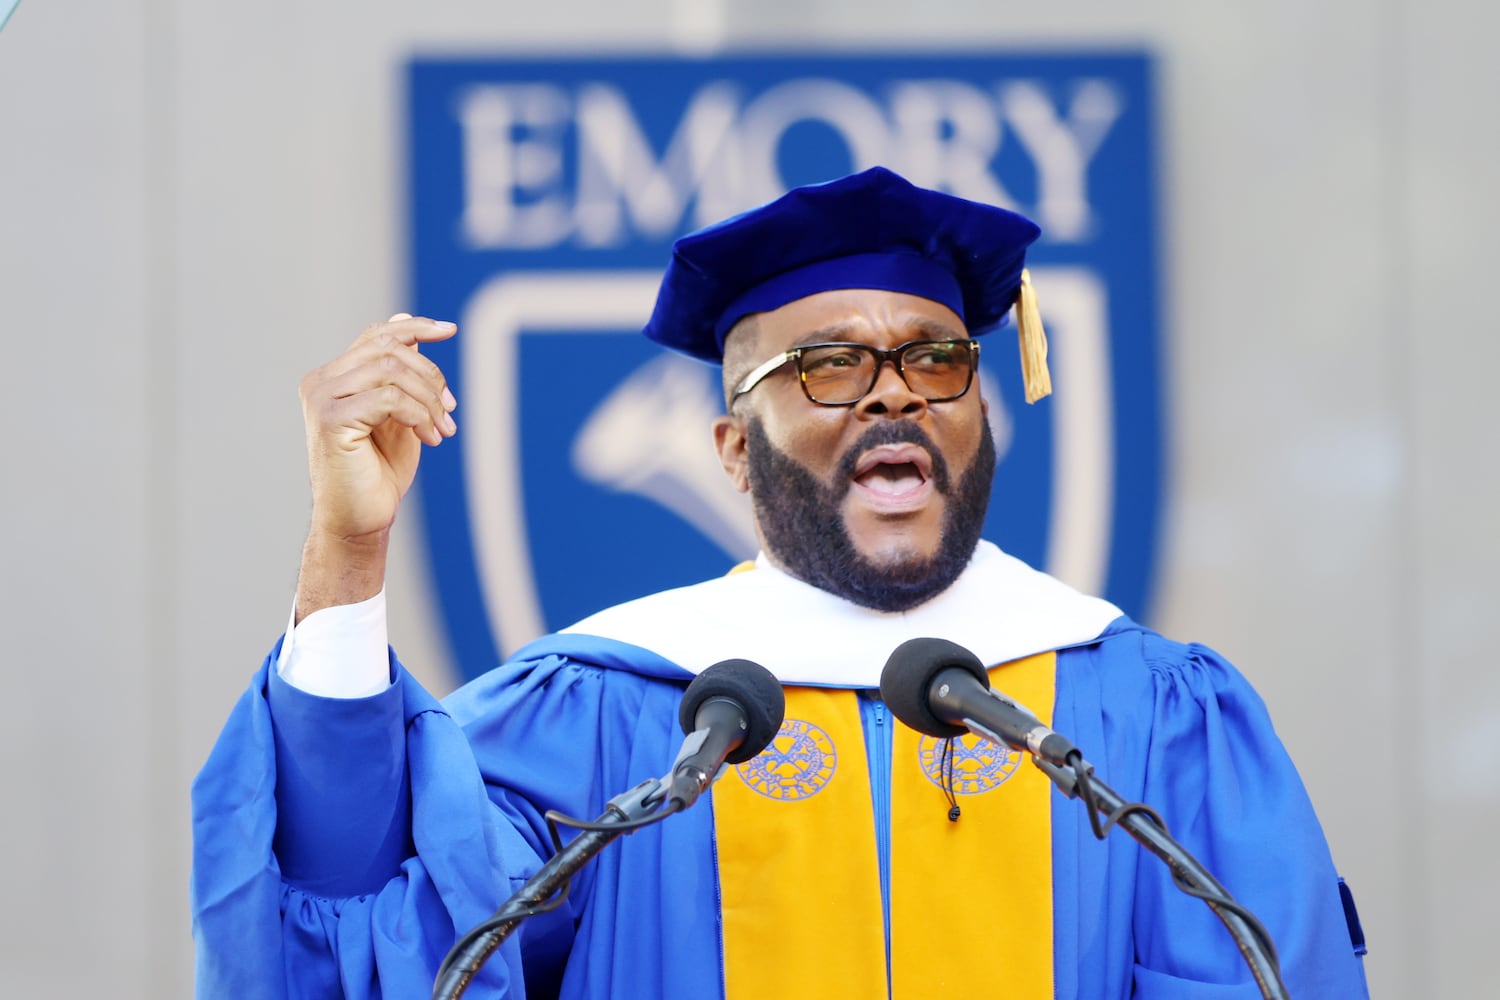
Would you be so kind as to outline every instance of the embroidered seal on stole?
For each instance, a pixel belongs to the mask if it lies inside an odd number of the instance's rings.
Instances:
[[[823,729],[807,721],[785,718],[777,734],[760,754],[737,767],[737,772],[746,785],[763,796],[782,801],[794,801],[808,798],[822,790],[833,776],[837,766],[837,753],[832,741]]]
[[[965,734],[952,740],[952,790],[958,795],[972,795],[990,791],[1003,783],[1015,773],[1021,761],[1021,754],[1007,747],[999,746],[973,734]],[[923,735],[918,744],[919,763],[924,774],[935,786],[944,787],[943,771],[944,739]]]

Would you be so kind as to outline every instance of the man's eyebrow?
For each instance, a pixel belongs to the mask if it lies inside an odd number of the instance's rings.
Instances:
[[[949,340],[966,339],[966,331],[955,328],[939,320],[924,316],[909,318],[903,325],[906,330],[917,335],[911,339]],[[791,347],[800,347],[818,343],[848,341],[853,339],[855,327],[851,324],[839,323],[813,330],[799,337],[792,343]]]
[[[923,335],[924,339],[945,340],[966,339],[968,333],[962,329],[955,329],[942,321],[923,316],[913,318],[907,325]]]
[[[852,335],[853,327],[849,324],[834,324],[805,333],[792,343],[791,347],[800,347],[819,343],[848,341]]]

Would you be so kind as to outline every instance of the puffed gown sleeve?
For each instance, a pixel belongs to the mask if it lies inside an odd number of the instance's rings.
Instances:
[[[439,704],[390,656],[392,686],[371,698],[328,699],[297,690],[275,674],[273,652],[237,705],[193,788],[194,862],[192,893],[198,996],[261,1000],[343,996],[354,999],[430,997],[438,967],[456,937],[490,916],[554,851],[544,814],[550,809],[593,820],[609,798],[666,769],[677,743],[676,708],[690,674],[647,651],[606,641],[542,639]],[[642,830],[614,845],[576,877],[567,901],[550,913],[531,918],[493,955],[466,995],[476,997],[606,997],[650,983],[649,992],[673,999],[699,995],[718,975],[709,862],[710,814],[701,810],[672,824]],[[692,950],[706,955],[693,969],[670,974],[662,944],[668,927],[690,928]],[[659,885],[685,881],[679,872],[688,856],[701,858],[685,891],[654,900]],[[613,890],[602,898],[593,890],[602,868]]]
[[[1359,1000],[1368,996],[1362,961],[1351,938],[1354,920],[1309,797],[1256,692],[1236,669],[1206,646],[1177,644],[1122,620],[1100,643],[1067,652],[1060,664],[1058,710],[1053,726],[1073,738],[1104,780],[1129,800],[1141,801],[1159,811],[1173,835],[1268,928],[1279,951],[1280,967],[1289,995],[1300,1000]],[[1093,838],[1081,803],[1054,796],[1054,848],[1058,878],[1058,997],[1130,996],[1138,1000],[1255,1000],[1262,995],[1227,930],[1204,903],[1177,890],[1166,865],[1116,828],[1102,844]]]
[[[537,867],[537,851],[491,806],[465,736],[444,709],[391,658],[393,684],[383,693],[359,699],[324,699],[298,690],[275,675],[274,650],[236,706],[193,787],[194,860],[191,893],[197,957],[196,990],[199,998],[425,997],[457,928],[466,929],[485,917]],[[524,981],[515,939],[492,958],[484,973],[485,992],[524,998]]]

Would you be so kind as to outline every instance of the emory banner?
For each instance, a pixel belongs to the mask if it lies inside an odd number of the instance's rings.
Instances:
[[[675,237],[803,185],[884,164],[919,184],[1023,212],[1044,230],[1028,257],[1051,343],[1055,396],[1029,407],[1024,405],[1014,335],[1008,325],[986,338],[981,377],[1001,462],[984,535],[1017,556],[1143,618],[1151,594],[1162,478],[1151,62],[1141,54],[801,54],[784,57],[549,59],[418,58],[408,68],[408,144],[414,309],[461,325],[457,339],[425,349],[447,372],[460,403],[457,444],[425,453],[419,472],[421,509],[436,590],[456,662],[465,678],[479,675],[521,644],[615,602],[718,575],[756,551],[747,499],[731,490],[713,452],[707,424],[723,408],[717,368],[664,353],[639,335]]]

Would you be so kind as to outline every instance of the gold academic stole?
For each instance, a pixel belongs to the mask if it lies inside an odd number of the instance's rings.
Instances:
[[[1046,998],[1053,996],[1051,782],[1019,754],[970,735],[954,740],[947,781],[962,811],[959,820],[950,822],[942,739],[917,734],[886,712],[885,724],[893,727],[890,792],[890,975],[889,988],[872,791],[858,695],[850,690],[788,687],[785,722],[767,750],[723,776],[712,792],[728,1000],[769,997],[825,997],[912,1000],[936,996]],[[1049,723],[1054,707],[1056,655],[1050,652],[991,668],[992,683]]]

